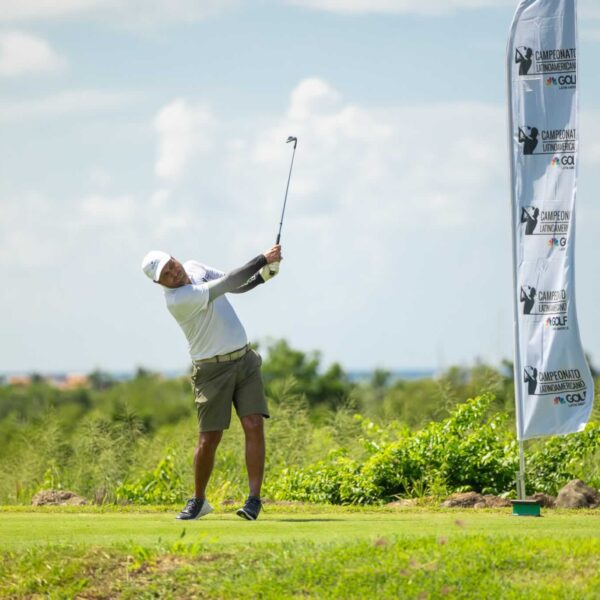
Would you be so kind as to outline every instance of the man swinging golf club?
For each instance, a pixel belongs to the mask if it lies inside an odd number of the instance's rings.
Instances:
[[[213,467],[216,450],[224,431],[230,424],[232,403],[236,410],[245,434],[245,453],[250,492],[244,506],[237,511],[238,515],[249,520],[257,520],[261,507],[260,494],[264,471],[265,451],[263,420],[269,416],[260,370],[262,360],[258,353],[250,348],[245,330],[225,294],[246,292],[277,275],[282,248],[277,244],[239,269],[224,273],[195,261],[188,261],[183,264],[165,252],[151,251],[143,258],[142,269],[149,278],[163,286],[167,308],[176,320],[186,336],[193,365],[192,378],[199,425],[199,437],[194,458],[195,493],[177,517],[183,520],[196,519],[211,512],[212,508],[206,500],[205,492]]]

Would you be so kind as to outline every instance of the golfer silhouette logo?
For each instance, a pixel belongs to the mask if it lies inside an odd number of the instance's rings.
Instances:
[[[535,288],[528,286],[522,286],[520,292],[520,300],[523,304],[524,312],[525,315],[530,315],[533,308],[535,304],[536,290]]]
[[[538,370],[534,367],[525,367],[524,372],[524,382],[528,384],[528,395],[534,395],[536,391],[537,387]]]
[[[533,62],[533,49],[523,46],[521,51],[518,46],[515,50],[515,63],[519,65],[519,75],[522,76],[528,75],[528,74]]]
[[[520,220],[521,224],[526,223],[525,230],[525,235],[532,235],[537,227],[539,215],[539,209],[533,206],[531,206],[526,208],[522,208],[521,216]]]
[[[526,127],[524,128],[519,128],[518,133],[518,141],[523,144],[523,151],[524,155],[533,155],[536,148],[538,144],[538,138],[539,132],[536,127]],[[528,130],[529,134],[525,133],[524,129]]]

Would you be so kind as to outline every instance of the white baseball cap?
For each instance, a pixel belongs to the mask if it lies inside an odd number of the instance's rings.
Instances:
[[[170,255],[162,251],[153,250],[147,253],[142,262],[142,269],[147,276],[155,282],[158,282],[162,270],[167,263],[171,259]]]

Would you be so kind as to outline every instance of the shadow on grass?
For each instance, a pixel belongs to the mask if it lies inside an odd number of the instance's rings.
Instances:
[[[271,521],[284,522],[339,522],[343,521],[342,519],[328,518],[272,518]]]
[[[286,522],[326,522],[349,523],[355,522],[366,523],[372,522],[373,523],[382,523],[382,519],[358,519],[354,521],[352,519],[344,518],[335,518],[337,517],[327,518],[309,517],[305,518],[301,517],[293,517],[279,518],[270,516],[266,512],[265,516],[269,516],[269,521]],[[411,521],[410,517],[398,517],[394,518],[386,518],[384,522],[402,522]]]

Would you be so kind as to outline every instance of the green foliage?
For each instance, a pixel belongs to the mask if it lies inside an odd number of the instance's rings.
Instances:
[[[506,367],[499,371],[486,365],[477,365],[472,368],[452,367],[438,377],[414,380],[393,380],[388,372],[375,370],[370,382],[361,384],[352,396],[357,399],[357,407],[362,414],[378,422],[387,422],[398,419],[414,428],[424,427],[432,420],[438,421],[449,416],[455,406],[466,399],[485,393],[492,394],[494,398],[490,407],[490,411],[513,413],[514,402],[512,372]]]
[[[144,504],[172,504],[180,502],[185,498],[186,492],[181,475],[175,467],[175,459],[172,451],[168,450],[165,458],[151,471],[145,473],[133,483],[120,485],[115,492],[117,501]]]
[[[351,383],[339,364],[323,370],[319,353],[295,350],[282,340],[269,344],[262,368],[273,418],[267,422],[266,494],[279,498],[361,504],[381,502],[403,496],[444,495],[452,491],[469,489],[499,493],[513,492],[516,463],[511,370],[507,363],[500,371],[481,364],[469,369],[455,366],[438,377],[413,381],[395,380],[389,372],[376,370],[369,382]],[[141,367],[131,381],[119,382],[100,370],[92,374],[92,389],[57,390],[40,379],[29,387],[0,386],[0,503],[29,503],[36,490],[52,488],[69,489],[97,503],[115,502],[118,489],[123,501],[128,498],[123,489],[146,502],[160,502],[162,497],[186,497],[193,487],[192,456],[198,433],[193,399],[188,378],[168,380]],[[600,487],[599,425],[590,424],[584,433],[540,440],[527,444],[527,478],[529,491],[555,492],[575,476],[596,487]],[[240,499],[248,492],[244,454],[244,435],[235,416],[219,448],[208,492],[212,501]],[[160,462],[164,460],[169,447],[171,460],[158,469],[176,477],[164,489],[142,491]],[[465,398],[479,395],[478,399],[462,404]],[[598,404],[594,414],[600,417]]]
[[[493,400],[491,395],[483,395],[456,407],[450,417],[439,423],[431,422],[423,429],[415,433],[408,433],[401,439],[385,447],[369,459],[363,469],[363,475],[375,484],[379,492],[379,497],[388,498],[400,495],[413,495],[423,489],[431,493],[434,489],[448,493],[471,490],[486,493],[500,493],[506,491],[512,483],[517,462],[516,444],[503,425],[505,419],[503,415],[486,416],[486,412]]]
[[[29,422],[50,409],[60,412],[64,412],[70,424],[74,423],[91,408],[92,402],[90,392],[84,389],[68,390],[59,390],[44,383],[35,383],[28,387],[18,386],[8,386],[0,387],[0,423],[8,418],[13,417],[21,422]],[[0,445],[0,455],[2,450]]]
[[[473,490],[485,493],[498,493],[506,491],[512,483],[517,464],[517,448],[513,438],[503,426],[504,417],[500,415],[486,417],[486,412],[493,400],[493,396],[485,395],[468,401],[454,410],[450,417],[439,423],[432,422],[421,431],[415,432],[405,429],[401,431],[400,438],[392,442],[368,440],[363,441],[372,454],[363,462],[349,459],[343,452],[331,453],[328,458],[303,469],[285,469],[271,489],[276,498],[336,503],[368,503],[391,499],[395,497],[420,495],[425,491],[433,493]]]
[[[531,491],[543,490],[551,494],[556,494],[560,488],[572,479],[579,478],[585,480],[588,484],[600,489],[600,423],[589,423],[584,432],[560,437],[552,437],[538,444],[536,449],[527,456],[527,484]]]
[[[284,468],[275,483],[270,487],[270,491],[276,499],[321,503],[343,504],[358,503],[365,494],[360,485],[360,468],[357,462],[349,458],[343,450],[329,452],[329,456],[325,459],[317,462],[304,469],[298,469]]]
[[[311,406],[323,404],[331,408],[335,408],[343,404],[353,387],[340,365],[336,363],[332,364],[322,375],[319,371],[320,363],[320,354],[316,352],[306,353],[290,348],[285,340],[280,340],[268,345],[268,356],[263,364],[262,370],[266,388],[269,396],[273,385],[278,381],[293,377],[297,393],[305,396]]]
[[[100,391],[107,389],[117,384],[117,381],[108,373],[98,369],[97,369],[90,373],[88,377],[91,386],[93,390]]]

